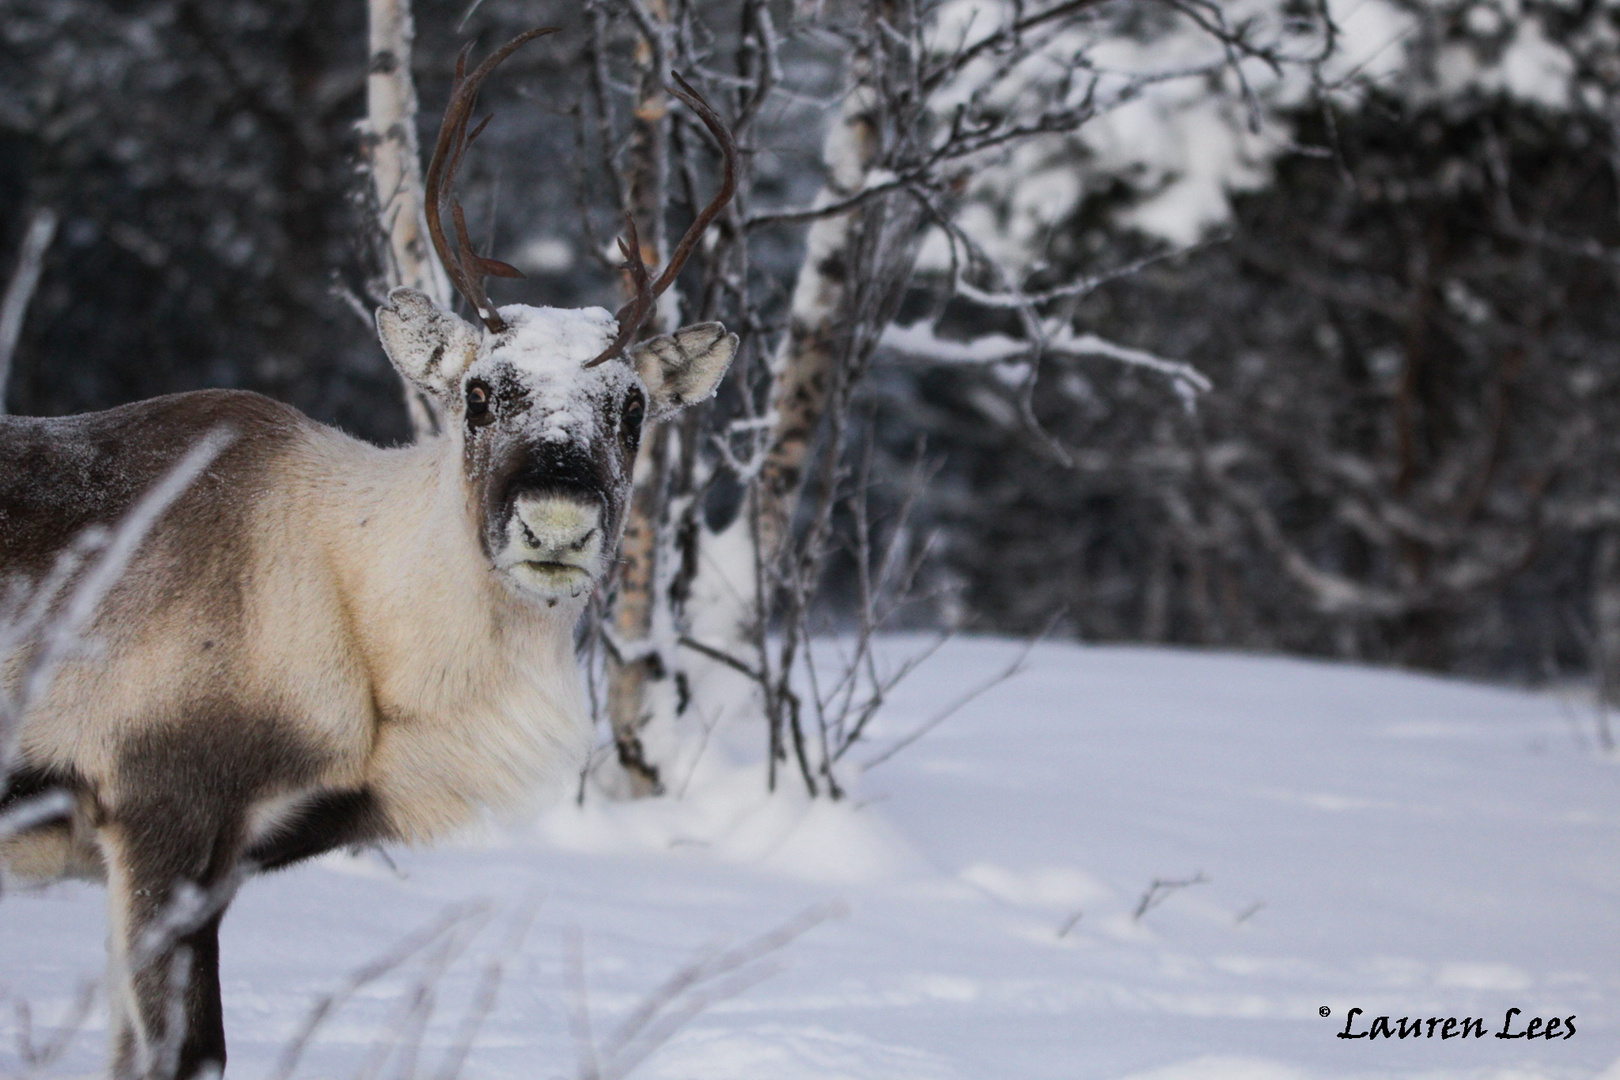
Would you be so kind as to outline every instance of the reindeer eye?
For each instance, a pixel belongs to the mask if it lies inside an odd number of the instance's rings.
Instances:
[[[466,414],[469,425],[483,426],[494,421],[495,416],[490,409],[490,394],[487,386],[480,383],[473,383],[468,388],[466,395]]]
[[[622,428],[629,435],[638,435],[645,416],[645,405],[638,393],[628,401],[625,407],[622,420]]]

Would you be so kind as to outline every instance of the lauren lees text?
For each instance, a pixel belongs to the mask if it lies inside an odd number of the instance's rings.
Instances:
[[[1341,1039],[1484,1038],[1487,1033],[1484,1019],[1471,1018],[1415,1018],[1403,1017],[1393,1020],[1388,1016],[1377,1016],[1362,1030],[1355,1030],[1363,1009],[1353,1007],[1347,1015],[1343,1029],[1335,1036]],[[1530,1017],[1527,1022],[1517,1019],[1522,1009],[1512,1008],[1505,1014],[1500,1030],[1493,1032],[1496,1039],[1570,1039],[1576,1032],[1575,1015],[1548,1018]]]

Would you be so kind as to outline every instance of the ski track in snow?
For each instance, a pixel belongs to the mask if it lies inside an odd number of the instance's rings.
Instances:
[[[437,1009],[424,1037],[419,1072],[433,1077],[492,956],[503,961],[501,992],[461,1075],[471,1079],[576,1077],[581,1053],[571,1029],[581,969],[595,1039],[603,1043],[649,991],[706,951],[747,942],[818,903],[847,909],[760,962],[780,969],[710,1004],[630,1073],[645,1080],[964,1080],[968,1078],[1226,1080],[1393,1077],[1505,1080],[1620,1079],[1620,770],[1590,748],[1591,717],[1556,697],[1340,665],[1165,650],[1042,645],[1030,666],[861,779],[846,804],[811,804],[792,791],[766,802],[757,768],[729,765],[755,733],[719,732],[678,801],[555,807],[533,828],[497,832],[430,851],[392,851],[397,873],[376,856],[338,857],[248,883],[224,925],[222,969],[232,1077],[264,1077],[316,998],[455,903],[487,901],[490,913],[434,987]],[[30,1003],[38,1043],[62,1020],[79,985],[100,975],[105,930],[101,889],[72,883],[0,898],[0,1074],[21,1073],[14,1002]],[[425,971],[420,958],[362,990],[321,1027],[296,1076],[355,1077]],[[901,687],[867,751],[869,756],[1005,665],[1021,646],[992,640],[950,642]],[[1571,1040],[1337,1040],[1350,1007],[1365,1015],[1482,1017],[1493,1033],[1511,1006],[1542,1017],[1577,1015]],[[104,1053],[105,1015],[98,1008],[51,1077],[98,1075]],[[1209,881],[1172,891],[1138,921],[1132,915],[1153,878],[1185,880],[1201,872]],[[919,646],[902,638],[886,644],[892,662]],[[527,909],[534,921],[519,944],[513,925]]]

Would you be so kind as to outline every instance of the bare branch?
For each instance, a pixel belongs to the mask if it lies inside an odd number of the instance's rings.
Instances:
[[[574,1030],[581,1061],[579,1080],[621,1080],[678,1032],[680,1028],[712,1005],[742,993],[778,970],[765,961],[817,925],[847,913],[843,904],[825,904],[811,907],[772,930],[740,946],[697,958],[675,971],[635,1006],[599,1049],[593,1039],[584,969],[582,940],[576,935],[571,951],[575,1002]]]
[[[1165,879],[1155,878],[1143,895],[1133,913],[1133,921],[1140,921],[1145,914],[1161,904],[1176,892],[1189,887],[1211,881],[1201,870],[1192,876],[1184,879]]]
[[[383,954],[352,972],[337,988],[318,999],[293,1037],[283,1048],[274,1067],[267,1075],[267,1080],[289,1080],[316,1032],[332,1014],[361,989],[384,976],[470,920],[487,912],[489,906],[484,903],[451,905],[423,928],[404,938]]]
[[[0,302],[0,414],[6,411],[6,389],[9,383],[13,358],[34,293],[41,275],[45,256],[55,235],[58,220],[54,209],[41,205],[33,211],[15,260],[10,281]]]
[[[1034,647],[1050,633],[1065,612],[1060,611],[1051,617],[1039,633],[1028,640],[1018,655],[1003,669],[963,694],[911,732],[897,740],[881,753],[862,763],[863,770],[869,770],[893,757],[898,752],[914,743],[954,715],[962,708],[993,688],[1027,670],[1027,660]]]

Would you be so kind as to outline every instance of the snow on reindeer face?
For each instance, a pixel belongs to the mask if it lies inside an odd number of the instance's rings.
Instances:
[[[573,310],[517,306],[500,310],[507,329],[488,338],[459,381],[459,396],[450,400],[447,421],[460,424],[465,474],[477,503],[485,555],[523,591],[550,599],[579,596],[605,573],[623,523],[642,426],[648,413],[648,390],[629,362],[620,357],[586,368],[618,332],[613,316],[599,308]]]
[[[711,396],[730,363],[738,341],[718,323],[699,324],[643,342],[600,364],[590,364],[616,339],[616,319],[602,309],[555,309],[514,305],[500,309],[501,331],[487,333],[438,308],[427,296],[409,289],[396,289],[376,315],[381,340],[392,361],[409,380],[442,401],[451,437],[459,444],[484,556],[521,592],[551,601],[581,596],[605,573],[622,529],[642,426]]]

